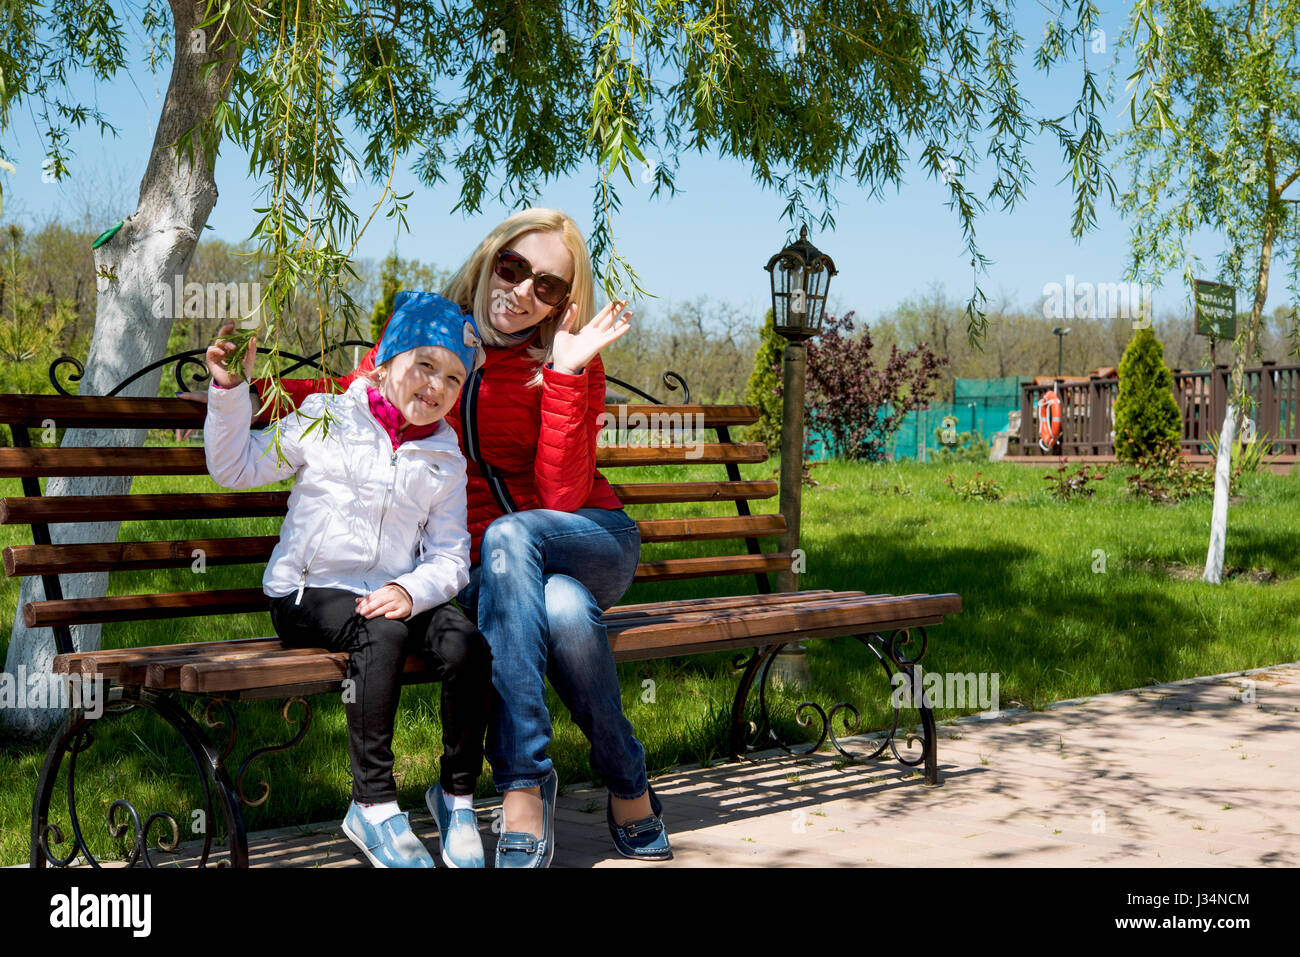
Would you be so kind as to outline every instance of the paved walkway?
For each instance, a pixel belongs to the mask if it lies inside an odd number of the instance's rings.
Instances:
[[[1298,866],[1300,854],[1300,662],[1241,674],[1216,676],[1059,703],[1042,712],[1007,712],[994,719],[970,718],[940,727],[939,755],[942,786],[928,789],[919,773],[891,762],[848,765],[832,752],[797,759],[772,751],[742,762],[680,768],[655,779],[676,855],[674,861],[650,865],[621,859],[612,848],[604,817],[605,791],[586,787],[569,788],[559,797],[555,867],[857,866]],[[264,867],[369,867],[358,850],[330,823],[250,834],[250,863]],[[490,860],[499,799],[477,806]],[[411,813],[412,824],[433,851],[438,846],[431,820],[424,807]]]
[[[679,769],[655,779],[676,855],[672,862],[653,866],[617,857],[605,826],[603,790],[572,788],[562,793],[557,811],[557,849],[554,866],[590,867],[1001,865],[1012,866],[1294,866],[1300,863],[1300,675],[1298,664],[1062,702],[1043,712],[1007,713],[993,720],[969,718],[940,728],[941,788],[926,788],[919,774],[890,762],[844,766],[833,752],[796,760],[777,753],[742,762]],[[368,866],[333,823],[251,835],[253,866]],[[499,800],[478,805],[490,859],[494,838],[489,832]],[[436,850],[430,818],[423,808],[411,817],[418,833]]]

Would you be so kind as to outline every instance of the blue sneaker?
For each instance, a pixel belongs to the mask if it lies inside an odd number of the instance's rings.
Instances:
[[[405,812],[392,815],[377,826],[370,824],[366,819],[359,804],[352,802],[342,824],[342,830],[363,852],[372,865],[378,868],[435,868],[435,862],[422,843],[410,828],[408,816]]]
[[[623,857],[642,860],[669,860],[673,857],[667,833],[662,820],[662,806],[653,789],[649,788],[652,816],[622,825],[616,825],[612,812],[612,798],[607,799],[607,822],[616,848]]]
[[[485,856],[475,813],[471,808],[447,812],[440,781],[426,791],[426,803],[433,817],[439,833],[442,860],[449,868],[485,868]]]
[[[558,795],[558,777],[553,768],[541,786],[544,819],[543,834],[540,839],[523,832],[509,832],[501,834],[496,848],[495,863],[496,868],[545,868],[550,866],[554,850],[554,821],[556,800]]]

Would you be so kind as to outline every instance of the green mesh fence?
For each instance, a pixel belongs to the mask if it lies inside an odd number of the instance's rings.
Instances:
[[[1009,414],[1019,409],[1021,382],[1032,381],[1029,377],[1006,377],[990,379],[956,379],[953,402],[932,402],[927,410],[909,410],[904,417],[902,425],[886,445],[887,454],[890,459],[905,458],[927,460],[939,444],[934,430],[944,428],[944,420],[950,415],[956,420],[952,425],[958,435],[964,432],[978,431],[984,439],[991,440],[992,435],[1009,427]],[[812,436],[813,460],[821,460],[831,457],[835,451],[819,436]]]

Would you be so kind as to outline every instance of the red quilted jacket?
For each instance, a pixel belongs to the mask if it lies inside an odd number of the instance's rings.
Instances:
[[[477,399],[477,420],[480,455],[504,480],[518,510],[542,508],[571,512],[583,507],[615,509],[623,507],[604,477],[595,469],[598,417],[605,409],[605,376],[599,355],[578,375],[567,375],[545,367],[541,387],[530,388],[525,385],[537,367],[526,342],[515,347],[487,347]],[[479,563],[482,534],[502,512],[476,462],[468,461],[468,522],[471,539],[471,562]],[[331,380],[286,379],[281,381],[295,407],[309,394],[326,390]],[[462,452],[467,448],[459,403],[445,417],[458,436]],[[372,370],[377,345],[351,374],[333,381],[345,389],[360,372]]]

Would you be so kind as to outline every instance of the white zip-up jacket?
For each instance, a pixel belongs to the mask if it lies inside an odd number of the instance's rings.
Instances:
[[[466,464],[453,429],[444,420],[431,436],[402,443],[397,450],[369,407],[366,379],[357,379],[342,395],[314,394],[302,402],[300,410],[278,421],[283,460],[278,461],[273,445],[274,425],[258,433],[248,429],[252,411],[247,382],[230,389],[210,388],[204,430],[206,464],[213,479],[225,488],[251,488],[296,475],[278,542],[268,562],[261,584],[269,597],[298,596],[308,587],[338,588],[365,595],[393,581],[411,594],[413,616],[450,600],[469,582],[470,537],[467,529]],[[327,437],[322,438],[320,425],[304,434],[328,407],[331,416]]]

